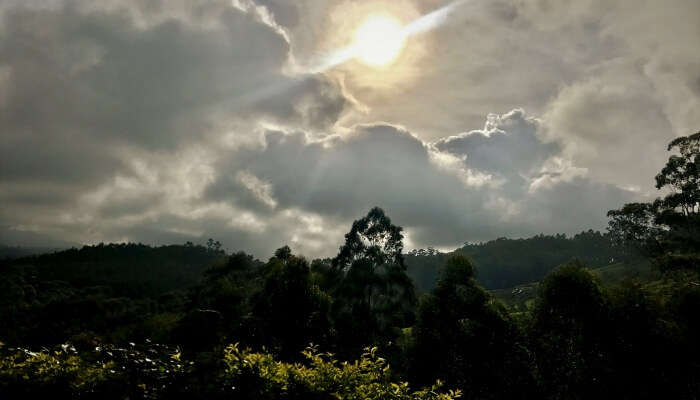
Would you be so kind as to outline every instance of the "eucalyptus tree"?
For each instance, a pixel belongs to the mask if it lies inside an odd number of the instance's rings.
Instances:
[[[677,138],[670,142],[667,149],[678,153],[670,156],[666,164],[655,178],[657,189],[665,191],[666,195],[650,203],[631,203],[618,210],[609,210],[608,215],[611,219],[608,228],[613,238],[622,245],[638,248],[651,257],[662,270],[677,269],[700,269],[700,132],[691,135]]]
[[[334,293],[335,297],[333,309],[335,324],[340,341],[344,348],[354,350],[368,344],[386,343],[396,336],[399,328],[408,327],[412,322],[416,299],[412,281],[407,275],[403,255],[403,236],[401,227],[394,225],[382,209],[376,207],[371,209],[367,215],[353,223],[351,229],[345,236],[345,243],[341,246],[338,254],[332,261],[332,271],[338,278]]]

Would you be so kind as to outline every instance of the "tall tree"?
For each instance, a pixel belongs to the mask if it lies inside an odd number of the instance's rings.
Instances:
[[[341,342],[346,349],[354,351],[368,344],[385,343],[395,337],[397,328],[408,326],[412,323],[416,299],[413,284],[407,275],[403,257],[402,228],[394,225],[382,209],[375,207],[364,217],[354,222],[350,231],[345,236],[345,242],[341,247],[338,255],[332,261],[332,268],[339,277],[337,285],[334,291],[335,297],[333,312],[336,326]]]
[[[669,151],[677,148],[680,155],[672,155],[656,178],[656,189],[669,188],[672,192],[664,197],[662,204],[665,209],[675,211],[686,217],[697,216],[700,211],[700,132],[693,135],[674,139],[668,146]]]
[[[607,215],[610,219],[608,226],[609,236],[614,246],[618,247],[621,253],[625,256],[627,260],[642,255],[649,257],[659,253],[659,241],[664,232],[664,230],[656,224],[656,212],[658,208],[658,202],[656,203],[629,203],[624,205],[621,209],[608,211]]]
[[[388,264],[395,264],[401,267],[405,267],[402,253],[403,249],[403,236],[401,227],[393,225],[390,219],[380,207],[373,207],[366,216],[353,222],[352,228],[345,236],[345,242],[341,247],[339,253],[333,261],[333,266],[344,271],[350,269],[355,262],[361,260],[370,262],[374,268]]]
[[[689,136],[676,138],[668,144],[668,151],[677,150],[678,154],[671,155],[666,164],[656,177],[656,188],[669,192],[662,198],[658,198],[652,203],[638,203],[626,204],[622,209],[609,211],[608,215],[611,219],[608,228],[612,237],[637,247],[653,258],[658,267],[663,270],[676,269],[700,269],[700,132]]]

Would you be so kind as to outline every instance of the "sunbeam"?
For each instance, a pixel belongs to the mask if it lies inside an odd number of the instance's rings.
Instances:
[[[450,14],[461,5],[467,2],[467,0],[456,0],[444,6],[418,18],[402,27],[398,33],[404,41],[411,36],[424,33],[436,28],[444,23]],[[352,59],[358,58],[365,59],[364,55],[367,51],[362,45],[362,43],[355,43],[324,56],[320,57],[320,61],[315,62],[308,68],[308,72],[315,73],[319,73],[327,70],[344,63]],[[383,65],[387,62],[375,63],[378,65]],[[376,40],[383,40],[383,38],[379,38]],[[376,64],[371,62],[368,64]]]

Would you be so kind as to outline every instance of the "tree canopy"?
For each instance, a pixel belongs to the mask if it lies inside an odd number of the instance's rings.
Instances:
[[[609,231],[619,244],[626,247],[638,249],[653,259],[656,265],[662,270],[685,269],[700,270],[700,132],[692,135],[674,139],[668,146],[669,151],[677,150],[679,154],[672,154],[656,178],[656,188],[665,192],[665,196],[650,203],[633,203],[624,205],[621,209],[609,211]]]

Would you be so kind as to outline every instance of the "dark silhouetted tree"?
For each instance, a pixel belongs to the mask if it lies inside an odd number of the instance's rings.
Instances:
[[[537,364],[543,386],[552,398],[604,398],[609,385],[610,361],[607,356],[609,347],[609,301],[593,274],[586,269],[580,262],[572,262],[555,270],[539,285],[532,331]]]
[[[341,247],[339,253],[333,260],[333,267],[344,271],[348,271],[357,260],[369,261],[374,268],[384,265],[393,264],[404,267],[403,254],[403,236],[401,227],[393,225],[381,208],[373,207],[366,216],[353,222],[352,228],[345,236],[345,242]]]
[[[340,342],[345,349],[356,351],[369,344],[386,343],[398,335],[398,328],[409,326],[413,320],[413,312],[416,300],[412,280],[407,276],[402,253],[403,247],[402,228],[394,225],[380,208],[375,207],[364,217],[354,222],[350,231],[345,236],[345,243],[341,246],[338,256],[332,260],[332,268],[337,277],[333,292],[335,299],[333,309],[334,320]]]
[[[449,386],[461,388],[467,399],[532,398],[535,385],[526,354],[521,348],[519,332],[508,316],[505,308],[486,291],[475,283],[473,266],[465,256],[457,254],[449,258],[434,290],[421,299],[417,322],[413,329],[414,337],[410,374],[418,384],[444,378]]]
[[[292,255],[288,246],[276,250],[275,254],[264,267],[263,289],[254,296],[253,314],[258,329],[257,340],[286,359],[300,358],[302,350],[312,343],[327,346],[331,331],[329,316],[331,300],[312,280],[309,264],[304,258]]]
[[[655,264],[663,271],[677,269],[700,270],[700,132],[693,135],[674,139],[668,146],[668,151],[677,150],[679,154],[671,155],[666,164],[656,178],[656,188],[671,192],[664,197],[656,200],[652,203],[639,203],[627,204],[621,209],[608,212],[608,216],[612,218],[609,224],[609,231],[613,237],[624,243],[641,249],[654,260]]]

